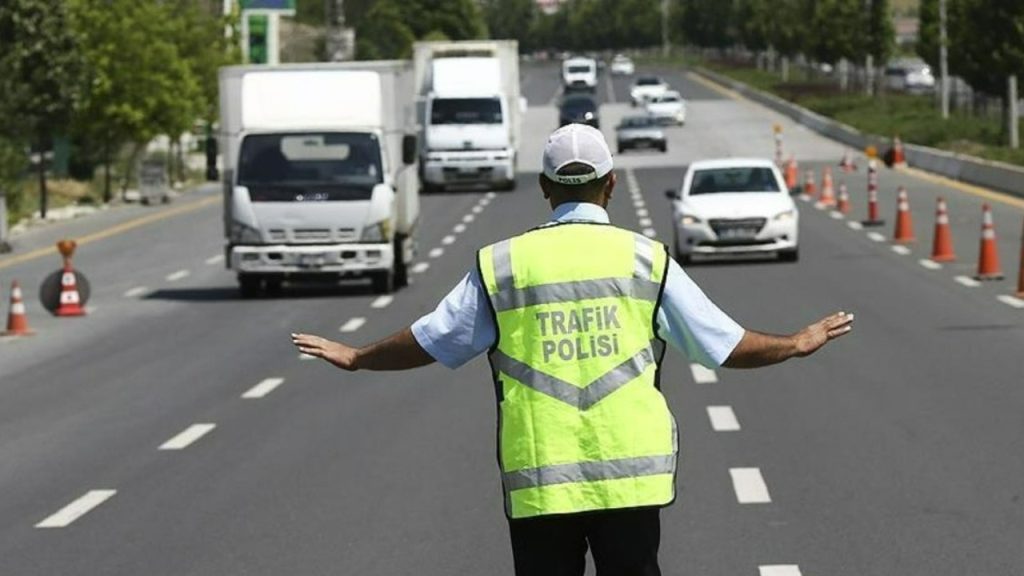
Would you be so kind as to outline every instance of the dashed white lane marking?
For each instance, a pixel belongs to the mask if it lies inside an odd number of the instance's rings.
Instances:
[[[730,431],[739,431],[741,428],[733,410],[730,406],[708,406],[707,411],[712,428],[715,431],[721,432]]]
[[[639,224],[644,227],[650,227],[653,223],[651,219],[649,218],[640,218],[639,220]]]
[[[493,199],[495,198],[497,194],[495,192],[491,191],[484,196],[489,200]]]
[[[466,224],[461,223],[454,226],[453,230],[456,234],[460,234],[466,231]]]
[[[966,287],[976,287],[980,286],[980,282],[974,279],[967,276],[959,275],[953,279],[958,283]]]
[[[825,210],[827,207],[827,205],[818,202],[814,204],[814,207],[818,210]]]
[[[172,273],[166,276],[166,280],[169,282],[174,282],[185,278],[190,275],[190,271],[186,269],[182,269]]]
[[[85,494],[35,525],[36,528],[62,528],[69,525],[116,494],[116,490],[106,489],[91,490]]]
[[[425,272],[430,266],[430,262],[419,262],[411,268],[411,273],[419,274]]]
[[[190,426],[180,433],[167,441],[160,446],[158,450],[180,450],[187,447],[214,429],[216,425],[212,423],[198,423]]]
[[[142,295],[148,292],[149,288],[142,286],[137,286],[126,291],[123,296],[127,298],[134,298]]]
[[[656,231],[652,228],[645,228],[642,232],[644,235],[650,238],[655,238],[656,236]]]
[[[456,241],[456,237],[452,235],[447,235],[449,236],[445,236],[442,240],[442,244],[446,245],[450,245],[452,244]]]
[[[636,199],[634,202],[634,207],[638,209],[643,209],[645,205],[645,202],[641,199]]]
[[[942,268],[942,264],[936,262],[930,259],[924,258],[926,259],[921,259],[917,262],[923,267],[930,270],[938,270]]]
[[[87,315],[90,315],[95,314],[98,309],[98,305],[87,305],[84,309]]]
[[[299,352],[299,359],[304,361],[309,360],[313,360],[317,357],[304,353]]]
[[[636,212],[638,217],[645,218],[649,216],[649,212],[647,209],[643,208],[639,208]]]
[[[265,397],[284,382],[283,378],[276,377],[265,379],[241,395],[242,399],[257,399]]]
[[[474,221],[476,217],[472,214],[466,214],[462,219],[464,223],[470,223]]]
[[[701,384],[716,383],[718,380],[716,372],[697,363],[691,363],[690,367],[693,378],[696,383]]]
[[[354,317],[349,320],[344,324],[340,327],[339,331],[343,333],[349,333],[357,331],[360,328],[366,323],[366,319],[362,317]]]
[[[861,222],[853,221],[848,221],[847,224],[848,227],[854,230],[861,230],[863,229],[863,225]]]
[[[483,212],[484,208],[483,209],[483,205],[479,204],[472,208],[472,212],[475,214],[479,214]]]
[[[220,263],[224,260],[224,254],[219,254],[210,257],[205,260],[205,265],[214,265]]]
[[[759,567],[759,576],[803,576],[798,565],[763,565]]]
[[[730,473],[737,499],[740,504],[747,504],[770,503],[771,499],[766,485],[759,468],[730,468]]]
[[[491,200],[489,197],[484,197],[479,201],[478,205],[482,207],[486,207],[490,204]]]
[[[444,254],[444,249],[439,247],[431,249],[428,255],[429,255],[430,258],[438,258]]]
[[[887,239],[883,234],[876,232],[869,232],[867,235],[868,238],[875,242],[883,242]]]
[[[837,220],[845,219],[845,215],[840,212],[835,211],[831,211],[833,212],[830,212],[830,217]]]
[[[390,305],[394,301],[394,297],[390,295],[381,295],[370,303],[371,308],[377,309],[381,309],[385,308]]]
[[[1011,295],[998,295],[997,298],[1000,301],[1012,307],[1019,309],[1024,309],[1024,300]]]
[[[895,253],[901,255],[907,255],[911,254],[911,250],[907,247],[902,245],[892,245],[891,250]]]

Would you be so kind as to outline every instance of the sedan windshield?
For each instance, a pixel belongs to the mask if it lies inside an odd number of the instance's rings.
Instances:
[[[699,170],[694,174],[689,194],[694,195],[717,193],[772,192],[781,192],[780,188],[772,170],[766,167],[737,167],[730,168]]]
[[[502,120],[501,100],[497,98],[441,98],[432,100],[430,124],[500,124]]]
[[[637,86],[650,86],[662,84],[661,83],[660,79],[655,77],[642,77],[637,80],[636,83]]]
[[[636,116],[632,117],[627,117],[622,120],[621,126],[625,128],[639,128],[648,127],[654,125],[654,120],[646,116]]]
[[[567,99],[563,102],[562,107],[563,112],[582,113],[596,111],[596,104],[589,98],[584,97],[582,98],[573,98]]]

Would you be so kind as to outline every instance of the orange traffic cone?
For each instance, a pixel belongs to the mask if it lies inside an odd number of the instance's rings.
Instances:
[[[826,166],[823,171],[822,182],[822,188],[818,203],[822,206],[833,206],[837,203],[834,194],[834,189],[832,173],[832,167]]]
[[[3,336],[22,336],[31,335],[34,333],[28,326],[27,316],[19,283],[15,280],[12,284],[10,304],[10,310],[7,322],[6,331],[1,334]]]
[[[1000,265],[994,225],[990,207],[986,202],[983,206],[983,219],[980,251],[977,274],[975,278],[979,280],[998,280],[1004,277]]]
[[[892,140],[892,166],[902,166],[906,164],[904,148],[901,140],[899,136],[895,135]]]
[[[794,191],[798,185],[798,166],[794,157],[791,155],[785,167],[785,171],[784,175],[787,188],[790,192]]]
[[[932,252],[931,259],[936,262],[948,262],[956,259],[952,238],[946,203],[943,197],[939,197],[937,201],[936,223],[934,231]]]
[[[868,219],[861,222],[865,226],[875,227],[884,225],[885,220],[880,218],[877,192],[878,190],[878,177],[877,164],[876,160],[872,158],[868,164],[868,181],[867,185],[868,193]]]
[[[898,206],[896,224],[893,241],[897,243],[910,243],[915,241],[911,213],[909,207],[909,201],[907,192],[905,187],[901,186],[898,189]]]
[[[1017,291],[1016,296],[1024,299],[1024,232],[1022,232],[1021,250],[1021,254],[1019,274]]]
[[[75,273],[70,264],[66,264],[61,279],[61,284],[60,303],[55,315],[59,317],[65,317],[82,316],[86,313],[84,309],[81,305],[81,297],[77,287],[77,282]]]
[[[845,182],[840,182],[839,187],[838,202],[835,210],[844,215],[849,213],[850,209],[850,204],[848,190]]]
[[[805,199],[812,200],[816,193],[816,187],[813,170],[809,169],[805,172],[805,177],[802,194]]]
[[[842,158],[839,164],[840,169],[844,172],[848,173],[853,172],[857,170],[856,164],[853,162],[852,155],[849,149],[845,150]]]

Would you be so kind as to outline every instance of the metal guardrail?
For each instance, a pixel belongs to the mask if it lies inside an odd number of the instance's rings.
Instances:
[[[966,183],[1004,192],[1024,199],[1024,168],[1004,163],[912,144],[904,144],[907,165]],[[889,138],[861,132],[854,128],[826,117],[776,96],[751,87],[744,83],[700,67],[694,67],[693,72],[742,95],[747,98],[784,115],[824,136],[861,151],[871,144],[882,151],[889,146]]]

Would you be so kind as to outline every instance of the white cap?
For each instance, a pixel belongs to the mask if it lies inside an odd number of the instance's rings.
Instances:
[[[545,145],[543,157],[543,173],[550,180],[563,184],[574,185],[583,184],[604,177],[613,169],[613,162],[610,150],[601,132],[588,125],[573,123],[560,128],[550,135]],[[559,175],[559,171],[568,165],[577,163],[592,167],[594,172],[576,175]]]

